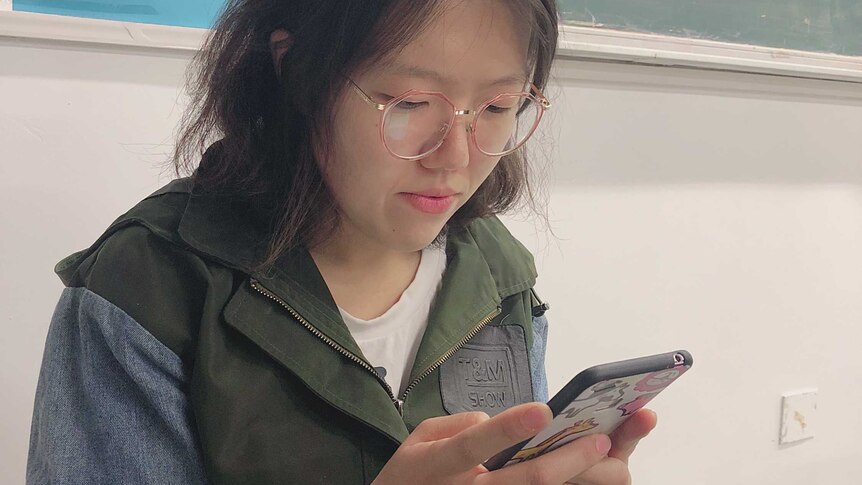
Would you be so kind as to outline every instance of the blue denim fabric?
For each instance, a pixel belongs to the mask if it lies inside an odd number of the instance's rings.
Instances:
[[[197,484],[206,482],[204,470],[186,392],[189,378],[179,358],[123,311],[98,295],[84,288],[65,288],[54,314],[48,335],[36,394],[27,468],[27,484]],[[534,400],[547,401],[547,383],[544,364],[547,338],[547,319],[543,316],[533,319],[533,345],[529,352]]]
[[[54,314],[47,339],[36,395],[27,468],[27,484],[192,484],[205,483],[203,466],[186,395],[188,377],[179,358],[123,311],[85,288],[65,288]]]
[[[546,317],[543,315],[538,317],[533,317],[533,345],[529,352],[529,357],[534,398],[536,402],[548,402],[548,386],[545,365],[545,359],[548,331],[548,322]]]

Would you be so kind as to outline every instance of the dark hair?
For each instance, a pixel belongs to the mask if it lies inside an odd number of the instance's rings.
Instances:
[[[326,155],[326,146],[314,146],[315,140],[329,140],[329,118],[345,85],[343,75],[392,56],[433,22],[446,6],[448,0],[229,0],[200,52],[193,59],[186,82],[191,102],[181,122],[173,159],[177,174],[192,173],[196,192],[228,194],[246,199],[268,227],[269,245],[262,267],[274,262],[282,253],[301,245],[314,246],[334,228],[339,214],[325,184],[316,156]],[[490,175],[466,204],[450,219],[444,232],[460,229],[473,219],[510,210],[525,199],[535,209],[529,167],[523,149],[502,158]],[[542,90],[546,86],[556,48],[558,21],[555,0],[504,0],[519,21],[523,18],[530,33],[528,57],[533,83]],[[290,33],[293,42],[278,66],[280,76],[273,67],[270,45],[270,33],[282,28]],[[217,156],[205,156],[197,167],[200,155],[216,140]]]

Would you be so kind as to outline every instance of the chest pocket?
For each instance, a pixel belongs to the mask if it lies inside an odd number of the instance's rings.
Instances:
[[[440,372],[442,397],[445,410],[450,414],[472,411],[481,411],[493,416],[515,405],[533,401],[532,386],[525,333],[523,327],[516,325],[489,326],[484,328],[441,366]]]

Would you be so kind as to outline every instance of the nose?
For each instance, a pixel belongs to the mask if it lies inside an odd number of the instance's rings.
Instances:
[[[421,165],[426,168],[431,169],[453,171],[467,167],[469,163],[470,155],[470,140],[471,134],[469,131],[469,120],[463,116],[457,116],[453,125],[439,147],[428,156],[420,160]]]

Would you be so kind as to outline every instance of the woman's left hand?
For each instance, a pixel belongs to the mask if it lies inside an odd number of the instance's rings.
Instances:
[[[628,465],[629,459],[640,440],[646,436],[656,427],[657,417],[653,411],[644,408],[635,413],[610,435],[612,446],[607,457],[583,473],[573,478],[567,483],[575,485],[630,485],[632,481]]]

